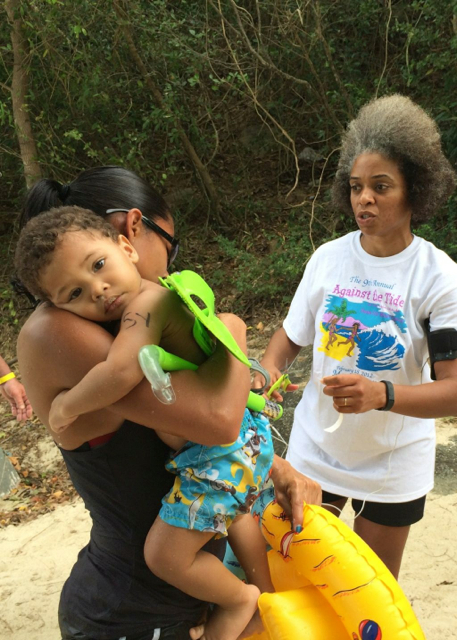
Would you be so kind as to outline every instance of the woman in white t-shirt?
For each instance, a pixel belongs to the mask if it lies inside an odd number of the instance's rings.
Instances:
[[[430,218],[447,199],[455,186],[456,175],[441,150],[440,134],[434,121],[417,105],[405,97],[396,95],[375,100],[364,106],[343,135],[341,155],[333,189],[334,203],[354,215],[359,230],[319,247],[309,261],[282,328],[273,335],[262,362],[276,380],[284,367],[291,363],[303,346],[313,344],[313,365],[310,379],[295,413],[287,458],[295,468],[318,481],[324,489],[323,501],[333,513],[339,513],[349,497],[358,516],[353,527],[398,578],[402,556],[411,525],[423,517],[426,494],[433,488],[435,441],[434,418],[457,414],[457,266],[446,254],[411,232],[411,225]],[[434,377],[427,362],[429,355],[425,325],[429,321],[435,346]],[[341,427],[325,430],[342,420]]]

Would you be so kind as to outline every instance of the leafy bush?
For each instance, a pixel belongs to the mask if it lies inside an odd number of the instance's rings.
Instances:
[[[220,258],[223,268],[207,273],[208,281],[217,290],[227,291],[227,297],[231,310],[246,315],[255,315],[257,309],[267,308],[271,309],[285,310],[290,302],[301,278],[307,262],[313,252],[313,248],[308,233],[308,216],[293,211],[286,219],[280,220],[271,228],[258,229],[235,240],[219,235],[217,241],[220,251]],[[320,238],[321,243],[326,238]]]
[[[418,235],[433,243],[439,248],[445,251],[453,260],[457,262],[457,197],[453,196],[444,210],[436,215],[433,219],[422,225],[415,231]]]
[[[276,223],[277,210],[269,204],[283,199],[294,185],[308,197],[315,194],[324,162],[312,164],[297,161],[301,150],[309,147],[325,158],[324,184],[332,178],[341,132],[360,106],[375,96],[399,92],[410,96],[429,111],[439,124],[450,161],[457,162],[457,75],[454,70],[457,47],[457,0],[397,0],[393,2],[336,0],[247,2],[184,0],[121,0],[146,73],[142,73],[130,50],[112,0],[62,2],[58,0],[20,0],[20,14],[30,47],[28,107],[43,173],[68,182],[80,169],[103,164],[124,164],[167,192],[189,188],[196,194],[180,206],[180,218],[193,220],[201,235],[218,235],[219,266],[203,265],[209,280],[224,281],[221,269],[229,265],[237,290],[235,303],[241,306],[288,302],[312,247],[307,232],[309,209],[301,216],[291,213],[280,230]],[[23,191],[23,176],[9,90],[13,60],[8,20],[0,20],[0,128],[2,163],[0,206],[3,211],[19,210]],[[418,231],[456,258],[456,200]],[[219,190],[221,212],[216,216],[204,196],[201,178],[182,143],[183,131]],[[317,245],[346,229],[348,222],[335,217],[326,224],[313,224],[313,242]],[[151,92],[148,79],[152,79],[162,100]]]

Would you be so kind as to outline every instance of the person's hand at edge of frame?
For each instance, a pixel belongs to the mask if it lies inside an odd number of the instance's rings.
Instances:
[[[27,397],[24,387],[16,378],[13,378],[0,385],[0,391],[4,398],[9,402],[12,414],[18,422],[23,422],[32,417],[33,413],[32,407]]]

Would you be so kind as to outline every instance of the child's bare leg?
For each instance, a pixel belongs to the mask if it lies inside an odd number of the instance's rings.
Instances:
[[[261,592],[274,592],[274,587],[271,580],[266,549],[266,543],[257,524],[250,514],[245,514],[235,518],[228,530],[229,542],[237,558],[245,572],[248,582],[258,587]],[[257,610],[243,636],[249,636],[255,633],[260,633],[264,630],[260,616],[259,611]]]
[[[205,632],[202,640],[236,640],[251,619],[256,610],[259,591],[255,585],[245,585],[228,570],[215,556],[202,550],[202,546],[212,538],[214,534],[170,526],[158,517],[149,531],[145,544],[145,561],[153,573],[189,595],[218,605],[205,626]]]
[[[228,537],[230,545],[234,553],[245,572],[248,582],[257,586],[261,592],[274,592],[274,587],[271,581],[266,549],[266,543],[262,535],[258,525],[250,514],[238,516],[234,519],[228,530]]]

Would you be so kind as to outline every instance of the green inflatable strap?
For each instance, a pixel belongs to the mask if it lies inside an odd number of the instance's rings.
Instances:
[[[196,320],[194,327],[194,337],[201,348],[208,356],[214,351],[214,347],[206,332],[205,328],[218,340],[239,360],[250,367],[250,363],[247,357],[239,347],[229,330],[215,314],[215,299],[213,291],[205,281],[195,272],[187,270],[170,274],[165,278],[160,278],[161,283],[166,287],[176,292],[195,316]],[[203,304],[203,309],[196,303],[195,298]]]

